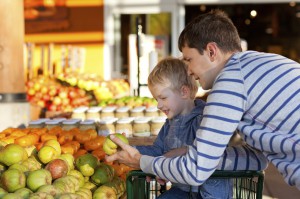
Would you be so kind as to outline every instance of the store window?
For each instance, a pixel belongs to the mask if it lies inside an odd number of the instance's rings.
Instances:
[[[215,5],[191,5],[185,6],[186,14],[185,23],[188,23],[191,19],[200,14],[209,11],[209,10],[218,8],[223,10],[228,14],[239,31],[240,37],[247,41],[247,46],[249,50],[254,50],[275,53],[281,54],[294,60],[300,62],[300,6],[295,3],[279,3],[277,4],[231,4],[221,5],[223,4]]]
[[[147,93],[147,78],[154,65],[162,58],[170,55],[171,47],[171,13],[163,12],[165,13],[153,14],[120,14],[120,28],[121,32],[120,39],[120,69],[123,76],[128,78],[131,84],[132,92],[133,95],[140,95],[140,93]],[[141,37],[137,46],[137,37]],[[136,35],[139,30],[142,35]],[[117,45],[115,51],[117,51],[119,47]],[[144,71],[139,73],[137,70]],[[139,76],[139,79],[134,77]],[[139,49],[139,55],[137,52]]]

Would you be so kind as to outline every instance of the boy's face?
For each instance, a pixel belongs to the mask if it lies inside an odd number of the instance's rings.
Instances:
[[[171,89],[169,85],[165,85],[159,84],[151,88],[150,89],[151,92],[153,96],[157,101],[157,108],[164,112],[168,119],[171,119],[177,115],[181,114],[185,114],[185,96],[182,95],[179,91],[175,91]]]
[[[200,54],[196,48],[190,48],[186,46],[182,48],[182,52],[184,61],[187,63],[188,67],[188,71],[189,75],[191,75],[197,80],[198,80],[202,88],[205,90],[211,89],[214,81],[218,74],[217,66],[216,62],[212,61],[209,54],[209,51],[207,50],[204,51],[203,55]]]

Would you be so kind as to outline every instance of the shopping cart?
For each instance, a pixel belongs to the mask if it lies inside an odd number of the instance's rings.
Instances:
[[[229,178],[233,180],[233,199],[262,199],[263,186],[264,180],[264,171],[221,171],[219,170],[214,172],[211,178]],[[156,182],[154,175],[145,173],[140,170],[133,170],[128,173],[126,183],[127,199],[155,199],[166,190],[166,186],[162,186]],[[151,180],[146,180],[146,176],[149,176]]]

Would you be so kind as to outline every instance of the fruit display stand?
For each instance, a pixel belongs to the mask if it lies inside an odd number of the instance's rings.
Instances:
[[[75,128],[69,130],[65,130],[57,126],[50,129],[44,128],[33,128],[33,126],[24,129],[12,128],[7,128],[0,133],[0,185],[0,198],[4,197],[9,198],[40,198],[59,198],[100,199],[112,197],[115,198],[126,198],[125,180],[127,174],[132,168],[116,162],[110,163],[104,161],[105,153],[102,147],[106,141],[106,137],[97,135],[96,130],[82,130]]]

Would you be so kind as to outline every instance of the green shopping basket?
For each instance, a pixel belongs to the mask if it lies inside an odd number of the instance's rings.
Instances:
[[[222,171],[218,170],[212,174],[211,178],[229,178],[233,180],[233,199],[262,199],[263,191],[264,175],[264,171]],[[162,186],[156,182],[154,175],[145,173],[140,170],[134,170],[129,172],[127,176],[126,183],[127,199],[155,199],[166,190],[166,186]],[[147,182],[146,180],[146,176],[149,176],[151,180]]]

